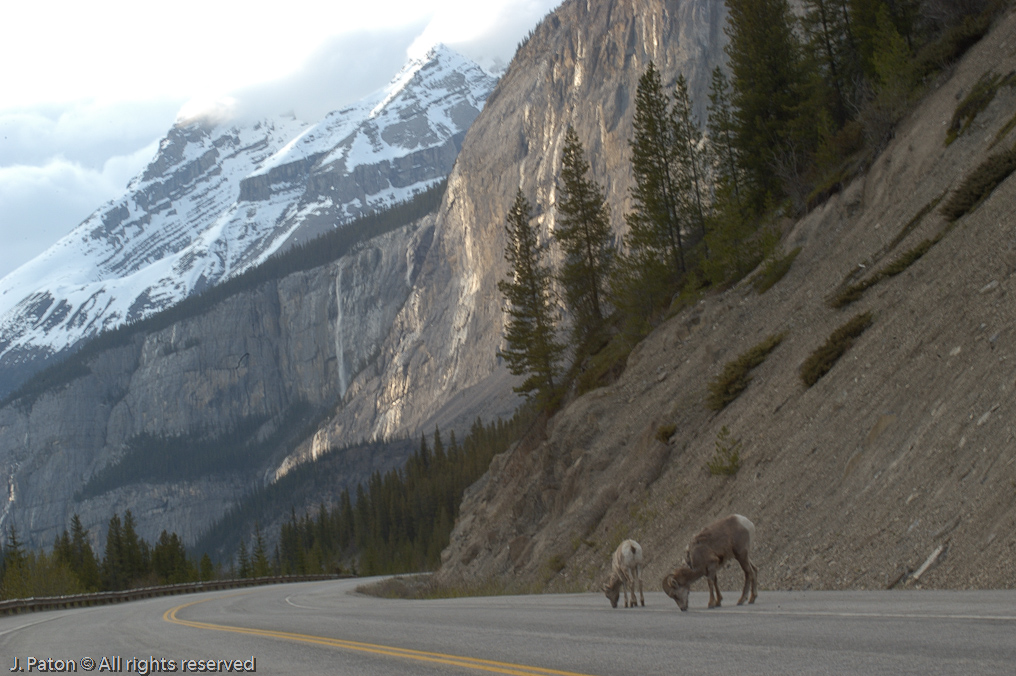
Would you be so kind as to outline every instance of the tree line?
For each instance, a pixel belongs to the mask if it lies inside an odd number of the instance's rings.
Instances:
[[[349,571],[364,575],[433,570],[440,566],[440,554],[447,545],[465,490],[486,472],[493,456],[504,451],[531,423],[531,410],[525,407],[509,421],[498,420],[485,424],[477,418],[461,443],[453,432],[445,439],[437,427],[431,437],[422,436],[418,447],[402,468],[384,473],[376,472],[352,491],[345,488],[334,505],[321,503],[318,508],[299,515],[292,508],[289,520],[282,525],[274,552],[266,552],[262,533],[258,528],[250,545],[242,540],[237,555],[237,571],[240,576],[267,571],[279,574],[309,574],[323,572]]]
[[[207,554],[196,561],[189,556],[179,536],[164,530],[153,545],[138,536],[134,516],[128,509],[122,518],[116,513],[109,521],[104,552],[99,557],[91,547],[88,530],[84,529],[77,513],[72,517],[70,532],[66,529],[56,538],[50,551],[27,551],[13,526],[8,529],[5,542],[0,553],[0,598],[7,599],[66,595],[104,591],[115,591],[150,586],[212,580],[221,574]]]
[[[553,233],[546,239],[523,190],[519,189],[505,220],[507,277],[498,283],[507,317],[502,355],[512,373],[526,377],[516,390],[551,410],[573,386],[581,393],[618,373],[629,351],[657,323],[706,288],[722,288],[745,277],[776,248],[779,218],[798,216],[832,194],[869,165],[886,144],[928,77],[960,56],[983,35],[1008,3],[1001,0],[802,0],[803,14],[795,16],[787,0],[728,0],[727,65],[712,72],[705,125],[700,124],[683,74],[669,91],[652,61],[640,78],[634,100],[633,135],[630,142],[632,185],[623,238],[616,239],[603,188],[592,179],[579,134],[569,125],[563,142]],[[549,262],[551,247],[559,249],[557,270]]]

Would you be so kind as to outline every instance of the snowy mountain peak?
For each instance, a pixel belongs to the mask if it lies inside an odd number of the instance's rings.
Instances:
[[[421,59],[411,60],[384,88],[312,125],[282,117],[247,123],[195,119],[175,125],[162,140],[155,158],[128,186],[123,196],[106,204],[40,256],[0,280],[0,396],[12,390],[55,355],[104,330],[150,315],[260,263],[274,252],[337,227],[366,212],[401,201],[443,179],[451,169],[466,131],[496,83],[476,63],[440,44]]]

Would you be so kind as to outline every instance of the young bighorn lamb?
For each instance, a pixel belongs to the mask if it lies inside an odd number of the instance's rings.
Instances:
[[[744,571],[745,581],[742,594],[738,601],[739,606],[747,599],[752,604],[757,597],[757,567],[748,559],[755,530],[754,524],[744,516],[734,514],[719,520],[709,525],[696,535],[686,551],[686,564],[674,570],[663,579],[663,588],[667,595],[674,599],[681,611],[687,611],[690,584],[702,577],[706,577],[709,588],[709,608],[719,607],[722,600],[716,577],[717,571],[731,558],[736,559]]]
[[[612,572],[608,581],[602,589],[613,607],[617,607],[621,587],[624,586],[625,608],[637,606],[635,592],[635,583],[637,579],[641,605],[645,606],[641,577],[641,568],[643,560],[642,547],[635,541],[627,538],[618,547],[612,556]],[[631,591],[631,600],[629,606],[628,593],[629,587]]]

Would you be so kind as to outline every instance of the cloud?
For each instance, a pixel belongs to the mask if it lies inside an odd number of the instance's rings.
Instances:
[[[3,234],[4,246],[0,248],[0,277],[4,276],[22,264],[38,255],[66,234],[98,208],[123,193],[127,184],[156,154],[159,143],[154,142],[130,154],[110,157],[97,170],[60,157],[52,159],[40,166],[19,165],[0,167],[0,230]]]
[[[385,86],[406,62],[407,48],[426,26],[425,22],[421,21],[396,29],[364,31],[359,33],[332,37],[323,42],[297,70],[284,78],[231,92],[229,97],[234,99],[237,114],[246,119],[289,114],[310,123],[319,121],[328,113],[350,104]]]
[[[559,0],[492,0],[485,3],[476,3],[469,0],[449,0],[437,11],[425,29],[414,42],[409,51],[414,56],[422,53],[438,42],[443,42],[487,68],[503,68],[511,59],[520,40],[548,13],[560,4]]]
[[[0,166],[29,165],[40,166],[58,156],[98,170],[110,156],[130,154],[165,134],[172,124],[183,101],[171,99],[143,102],[103,102],[88,99],[57,105],[52,104],[0,111]]]
[[[491,0],[485,4],[462,0],[375,0],[371,2],[322,4],[317,0],[293,0],[285,12],[266,21],[264,15],[239,5],[193,0],[136,4],[120,0],[100,0],[91,4],[73,4],[56,27],[45,20],[46,4],[14,4],[7,24],[29,27],[0,42],[0,58],[18,65],[0,90],[0,260],[0,277],[44,250],[107,201],[119,195],[128,181],[153,158],[156,146],[181,114],[210,111],[250,119],[289,114],[311,123],[383,87],[411,55],[418,56],[441,41],[490,69],[500,69],[510,60],[520,39],[559,2],[555,0]],[[17,61],[29,51],[39,58]]]

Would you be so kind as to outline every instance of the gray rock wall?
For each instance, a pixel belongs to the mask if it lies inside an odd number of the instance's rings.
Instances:
[[[496,355],[502,340],[502,299],[495,284],[507,274],[503,258],[505,217],[519,186],[531,201],[546,237],[553,230],[555,189],[565,131],[569,123],[577,130],[592,166],[593,177],[606,188],[615,227],[620,234],[628,201],[632,102],[639,79],[652,60],[671,87],[680,72],[688,78],[698,110],[704,111],[710,73],[723,58],[725,5],[707,0],[609,0],[597,2],[567,1],[538,26],[530,40],[518,53],[467,134],[452,173],[427,264],[384,345],[376,369],[363,372],[352,385],[347,403],[330,424],[328,434],[340,437],[354,430],[382,437],[456,420],[467,421],[476,414],[509,415],[519,403],[510,390],[515,382]]]
[[[250,419],[267,419],[263,434],[271,433],[272,424],[298,403],[307,403],[314,412],[328,412],[336,406],[349,380],[373,361],[416,276],[415,262],[423,257],[432,239],[433,219],[372,240],[331,265],[293,275],[227,299],[211,310],[154,333],[136,336],[130,344],[101,353],[89,363],[90,373],[29,403],[16,402],[0,410],[0,468],[8,486],[0,511],[0,526],[15,525],[28,544],[48,547],[76,512],[93,534],[103,534],[111,513],[132,509],[142,536],[153,540],[162,529],[174,530],[190,542],[223,512],[237,496],[257,481],[273,477],[284,453],[276,454],[267,465],[238,467],[235,475],[174,484],[134,484],[82,501],[74,496],[94,473],[118,459],[137,435],[170,436],[205,434],[212,437]]]

